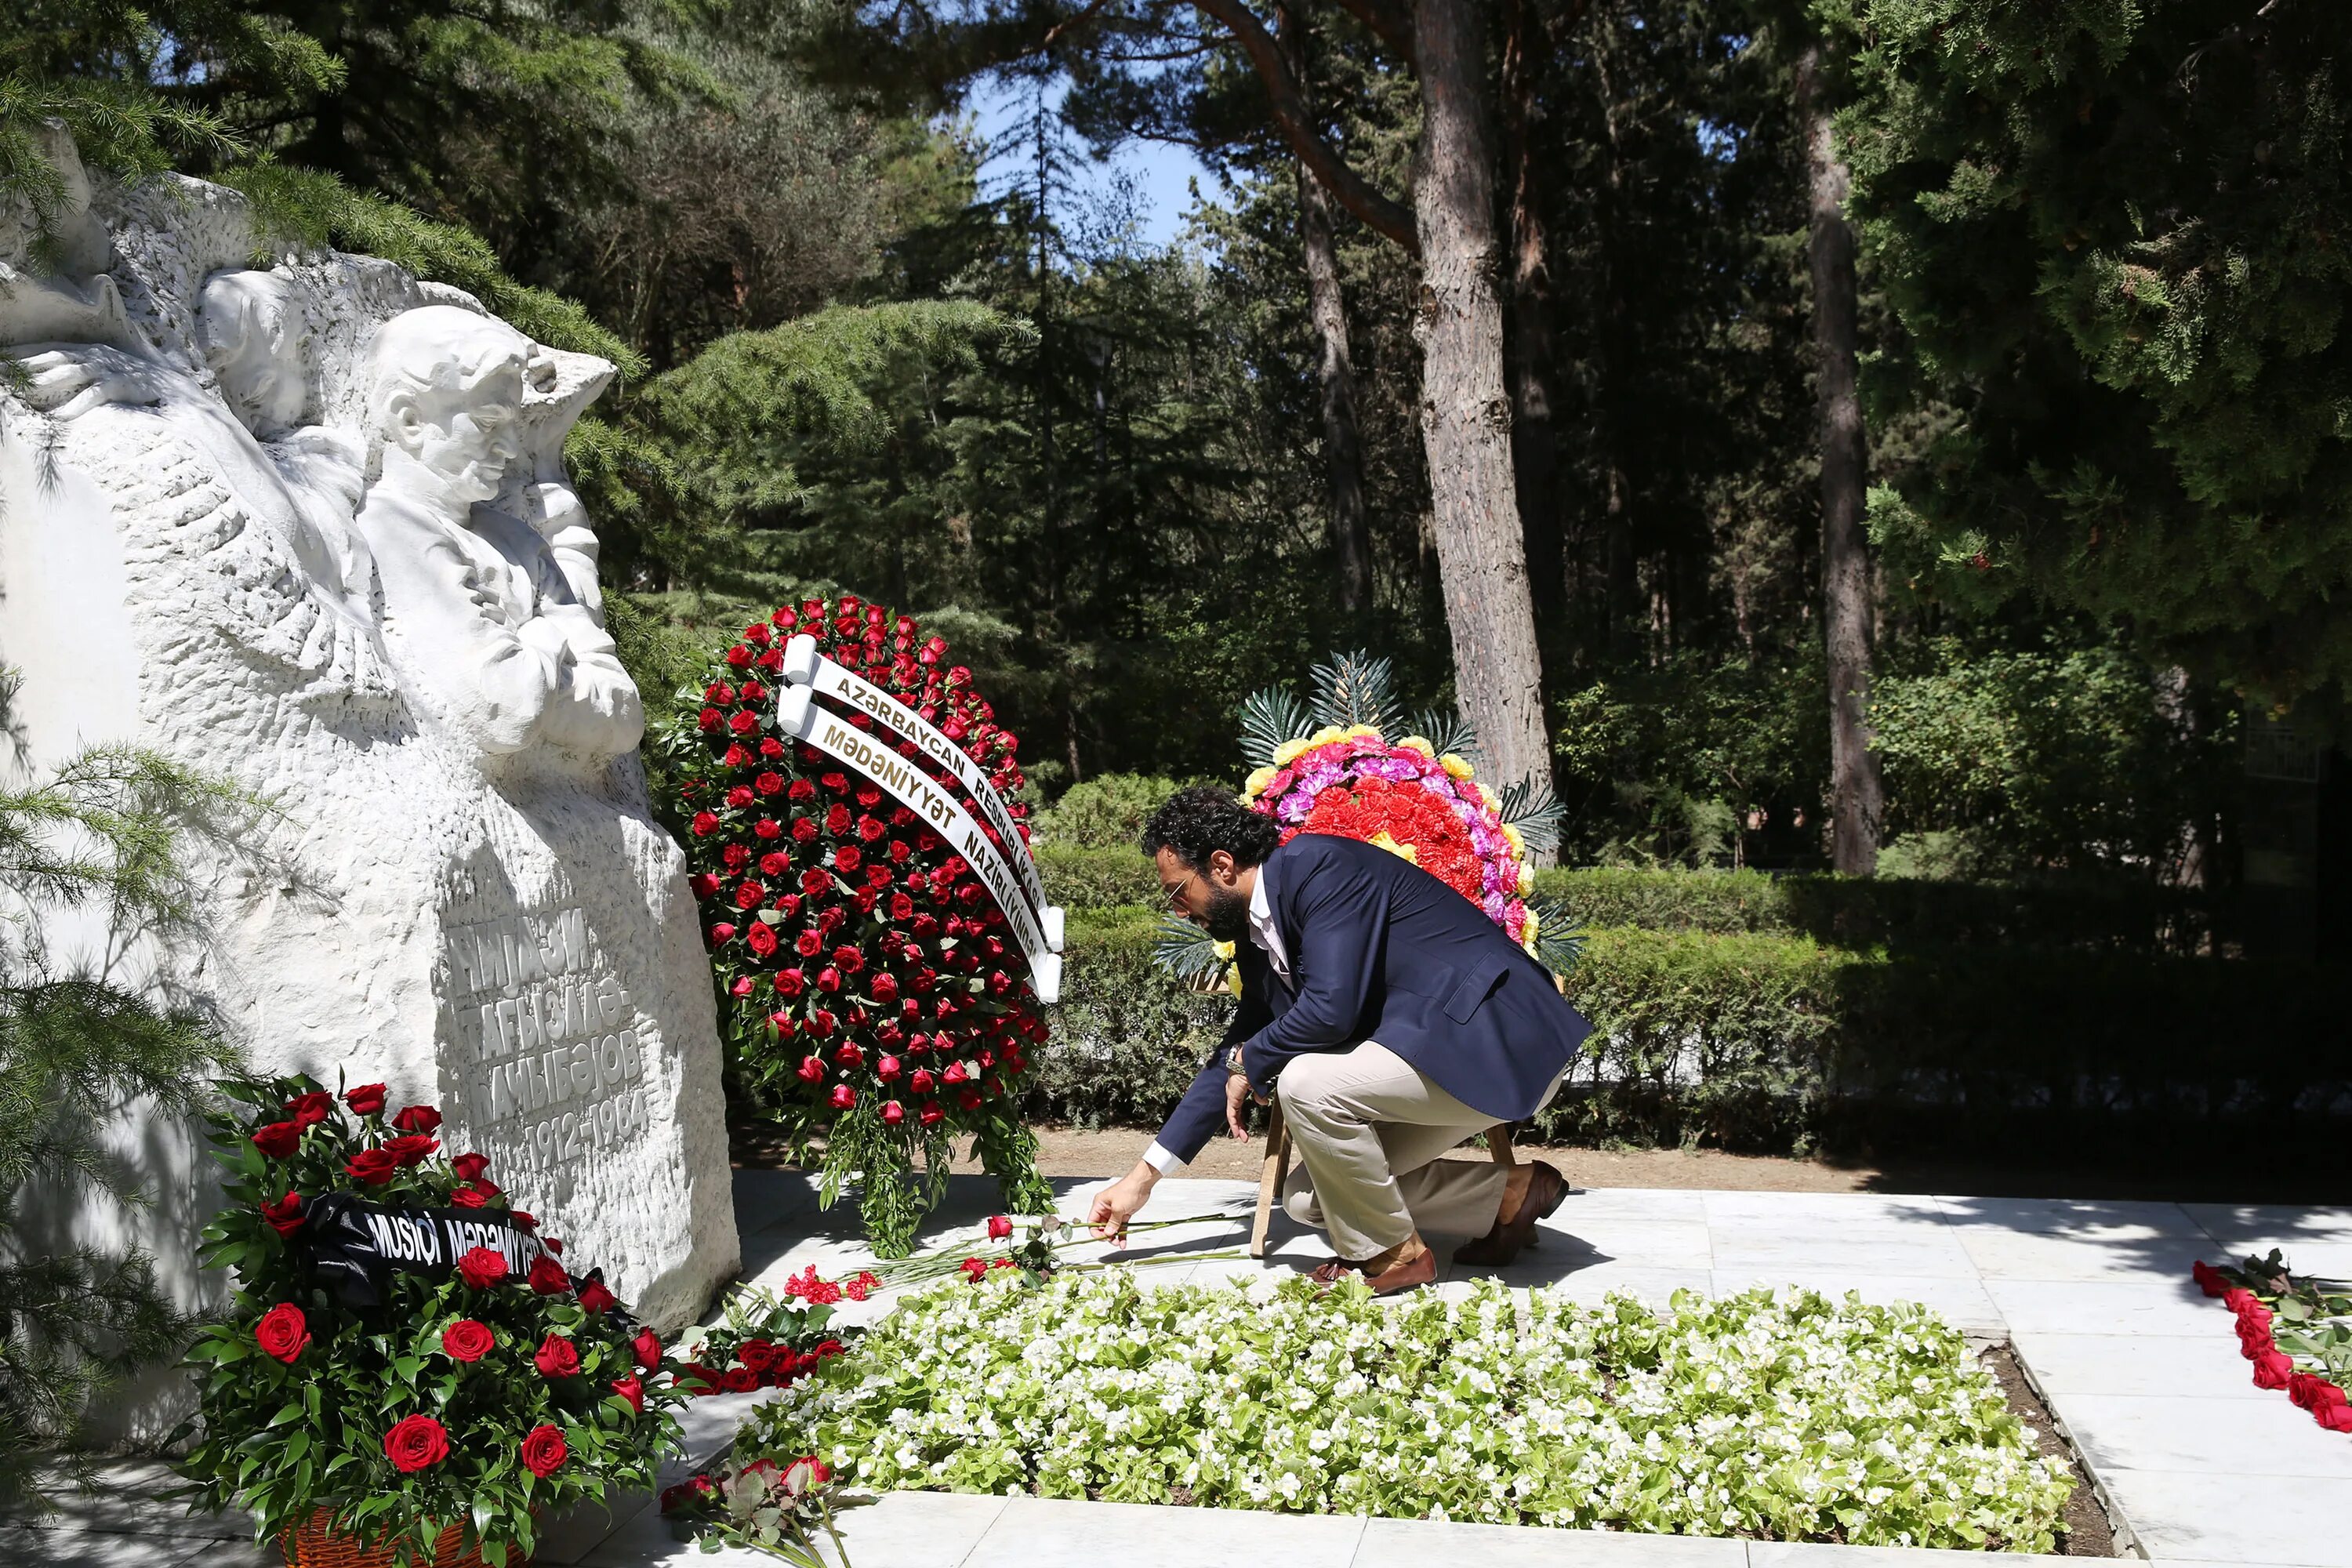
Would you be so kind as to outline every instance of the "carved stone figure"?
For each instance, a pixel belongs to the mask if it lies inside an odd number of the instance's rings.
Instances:
[[[290,251],[256,268],[254,231],[236,193],[170,176],[129,188],[79,178],[76,273],[41,274],[0,218],[0,346],[22,373],[0,383],[0,663],[16,671],[15,766],[37,771],[92,742],[134,742],[270,797],[274,837],[254,864],[219,867],[212,942],[202,950],[151,954],[155,982],[209,1005],[258,1069],[390,1083],[396,1102],[438,1103],[451,1148],[478,1150],[518,1204],[545,1217],[650,1321],[672,1325],[698,1312],[738,1263],[709,978],[678,848],[650,817],[636,749],[643,706],[602,625],[594,534],[560,461],[564,434],[613,374],[603,361],[541,347],[464,295],[371,258]],[[191,1241],[205,1205],[205,1163],[183,1129],[132,1123],[123,1135],[159,1171],[163,1197],[142,1240],[190,1305],[221,1286],[194,1268]],[[172,1414],[131,1402],[132,1426],[155,1427]]]

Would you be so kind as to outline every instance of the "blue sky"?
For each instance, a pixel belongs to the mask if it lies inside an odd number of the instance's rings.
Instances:
[[[1139,142],[1128,143],[1104,165],[1081,159],[1081,179],[1097,190],[1108,190],[1121,173],[1134,182],[1139,220],[1138,241],[1156,249],[1174,241],[1191,201],[1187,182],[1198,177],[1204,192],[1214,195],[1218,184],[1188,149],[1162,143]],[[1004,149],[983,165],[983,177],[993,182],[1016,173],[1024,153],[1017,140],[1026,116],[1029,90],[1026,84],[984,79],[974,84],[966,101],[983,140]]]

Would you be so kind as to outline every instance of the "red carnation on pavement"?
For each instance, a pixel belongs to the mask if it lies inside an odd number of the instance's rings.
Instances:
[[[292,1121],[283,1121],[263,1126],[252,1134],[252,1143],[267,1156],[280,1159],[290,1157],[299,1145],[301,1127]]]
[[[437,1109],[428,1106],[409,1106],[393,1117],[392,1125],[397,1131],[414,1134],[430,1134],[441,1126],[443,1119]]]
[[[386,1101],[387,1086],[382,1082],[354,1087],[344,1093],[345,1102],[354,1113],[363,1116],[380,1115]]]
[[[383,1440],[383,1450],[398,1470],[407,1474],[425,1469],[446,1458],[450,1449],[446,1434],[441,1424],[430,1416],[419,1414],[405,1417],[388,1431]]]
[[[256,1341],[264,1352],[282,1363],[291,1364],[311,1342],[305,1315],[299,1307],[289,1303],[281,1303],[264,1314],[255,1329]]]
[[[580,1358],[571,1340],[551,1331],[534,1355],[534,1363],[545,1377],[552,1379],[576,1376],[581,1369]]]
[[[304,1201],[299,1193],[289,1190],[279,1201],[263,1201],[259,1207],[266,1219],[282,1236],[290,1236],[305,1223]]]
[[[478,1362],[496,1345],[494,1332],[479,1321],[469,1319],[458,1319],[443,1331],[442,1348],[453,1360],[467,1363]]]
[[[509,1263],[501,1253],[486,1247],[474,1247],[459,1258],[457,1268],[460,1278],[467,1286],[477,1289],[489,1289],[503,1283],[509,1274]]]
[[[544,1479],[561,1468],[568,1458],[568,1448],[561,1431],[553,1426],[541,1425],[533,1429],[524,1439],[520,1452],[523,1464],[534,1476]]]

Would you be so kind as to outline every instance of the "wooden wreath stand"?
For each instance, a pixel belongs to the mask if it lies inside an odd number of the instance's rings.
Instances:
[[[1266,1142],[1249,1247],[1250,1258],[1262,1258],[1265,1256],[1272,1213],[1286,1177],[1290,1153],[1290,1139],[1278,1100],[1269,1107]],[[1516,1164],[1508,1123],[1498,1123],[1486,1133],[1488,1148],[1496,1164],[1506,1167]]]

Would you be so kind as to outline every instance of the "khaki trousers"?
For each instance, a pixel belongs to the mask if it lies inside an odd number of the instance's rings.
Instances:
[[[1386,1047],[1370,1039],[1346,1051],[1302,1053],[1285,1064],[1276,1091],[1301,1161],[1285,1187],[1285,1208],[1298,1223],[1328,1230],[1334,1249],[1344,1260],[1361,1261],[1402,1244],[1416,1231],[1481,1237],[1496,1223],[1507,1180],[1506,1169],[1492,1163],[1441,1160],[1444,1152],[1496,1125],[1496,1118],[1465,1105]]]

